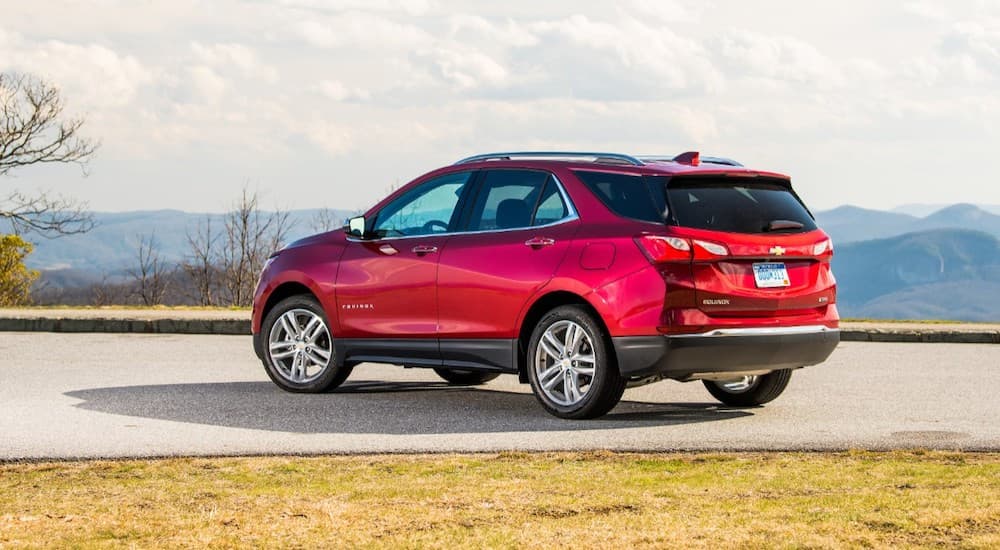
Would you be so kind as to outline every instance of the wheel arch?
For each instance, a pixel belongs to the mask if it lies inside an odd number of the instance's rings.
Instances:
[[[597,308],[581,295],[567,290],[554,290],[540,296],[528,307],[519,324],[515,349],[515,362],[518,372],[519,382],[528,384],[527,371],[527,349],[531,335],[536,325],[547,312],[557,307],[568,305],[578,305],[584,308],[591,314],[604,330],[606,337],[610,335],[608,331],[608,326]],[[611,357],[615,357],[614,350],[609,339],[608,344]]]
[[[303,283],[298,281],[287,281],[278,285],[269,295],[261,311],[261,318],[264,319],[273,307],[282,300],[295,295],[309,295],[315,299],[319,300],[318,296],[310,287]]]
[[[281,301],[292,296],[301,295],[310,296],[323,306],[323,302],[318,292],[302,280],[290,279],[277,284],[274,289],[269,291],[267,297],[259,311],[254,311],[254,332],[253,336],[254,349],[258,356],[262,358],[262,339],[263,323],[269,312]],[[333,331],[335,327],[331,326],[329,330]]]

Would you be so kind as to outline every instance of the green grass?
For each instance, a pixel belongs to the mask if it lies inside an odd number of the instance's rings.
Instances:
[[[943,546],[996,549],[1000,543],[1000,454],[896,452],[856,453],[629,454],[581,453],[189,459],[13,464],[0,465],[0,547],[208,546],[297,547],[574,547],[591,548],[671,547],[698,548]]]

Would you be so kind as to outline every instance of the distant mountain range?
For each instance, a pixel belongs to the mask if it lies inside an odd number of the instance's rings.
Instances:
[[[158,210],[115,213],[94,212],[95,228],[87,233],[51,239],[29,236],[35,242],[35,250],[26,262],[31,268],[49,271],[70,269],[95,274],[114,274],[132,266],[135,262],[137,244],[140,236],[154,235],[162,258],[168,262],[180,262],[189,252],[187,233],[197,231],[199,225],[210,221],[213,233],[224,234],[224,215],[191,213],[173,210]],[[289,211],[289,241],[319,232],[318,217],[320,209]],[[330,210],[330,218],[340,223],[353,213],[345,210]]]
[[[976,205],[960,204],[941,207],[923,216],[914,215],[923,205],[903,207],[907,212],[870,210],[848,205],[815,214],[819,223],[835,242],[834,270],[839,284],[838,299],[842,316],[851,317],[1000,321],[1000,216]],[[223,215],[163,210],[119,213],[95,213],[97,227],[88,233],[55,239],[35,239],[36,249],[27,262],[31,267],[43,270],[46,285],[59,288],[83,287],[120,274],[135,263],[137,237],[155,233],[163,260],[177,263],[189,253],[186,235],[210,218],[214,231],[223,232]],[[317,232],[319,210],[290,211],[289,241]],[[346,219],[352,212],[337,209],[329,217],[338,221]]]
[[[890,211],[898,213],[907,214],[918,217],[925,217],[933,213],[943,209],[949,206],[948,204],[906,204],[894,208]],[[979,208],[995,215],[1000,215],[1000,204],[994,205],[977,204]]]
[[[866,209],[854,206],[843,206],[830,210],[816,213],[817,222],[832,238],[835,244],[885,238],[913,232],[920,232],[935,229],[967,229],[981,231],[1000,237],[1000,216],[972,204],[956,204],[939,209],[923,217],[902,213]]]
[[[975,321],[1000,321],[1000,239],[984,232],[949,229],[939,229],[883,239],[851,243],[835,248],[833,270],[838,282],[838,306],[842,316],[885,319],[945,319]]]

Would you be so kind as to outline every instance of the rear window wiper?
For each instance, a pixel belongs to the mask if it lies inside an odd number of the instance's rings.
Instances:
[[[804,228],[804,224],[800,222],[789,220],[772,220],[763,228],[765,232],[788,230],[798,230]]]

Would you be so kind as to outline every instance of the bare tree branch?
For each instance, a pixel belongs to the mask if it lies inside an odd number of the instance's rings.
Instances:
[[[64,107],[59,89],[42,80],[28,75],[0,73],[0,175],[7,175],[11,170],[21,167],[45,163],[76,163],[85,169],[87,162],[98,146],[97,142],[80,136],[79,132],[85,122],[80,118],[63,118]]]
[[[64,104],[59,89],[36,77],[14,73],[0,73],[0,176],[10,175],[16,169],[39,164],[58,163],[74,163],[80,165],[86,176],[86,166],[99,144],[79,135],[84,122],[82,118],[68,118],[63,115]],[[13,190],[0,200],[0,219],[7,219],[17,233],[33,231],[49,236],[86,232],[94,226],[84,203],[63,197],[53,197],[43,193],[33,196]]]
[[[234,210],[226,215],[225,224],[225,240],[221,253],[221,268],[224,286],[231,305],[242,306],[251,306],[256,280],[268,257],[272,252],[281,248],[291,226],[289,214],[280,210],[266,213],[260,210],[257,194],[244,189],[241,199],[236,203]]]
[[[154,234],[147,237],[140,235],[137,247],[137,264],[127,272],[135,284],[135,292],[146,306],[160,305],[166,292],[168,283],[169,269],[160,258],[159,247]]]
[[[323,233],[340,228],[344,225],[344,220],[337,219],[336,212],[329,208],[324,208],[317,211],[311,218],[310,225],[313,230],[318,232]]]
[[[194,285],[192,298],[201,306],[215,306],[220,276],[217,264],[219,260],[219,252],[217,248],[219,233],[213,233],[211,216],[206,216],[204,222],[199,222],[193,235],[189,230],[186,234],[189,250],[189,256],[181,266]]]
[[[33,231],[48,237],[55,235],[67,235],[87,232],[94,227],[93,217],[86,209],[86,203],[60,196],[51,196],[44,192],[31,196],[14,190],[0,200],[0,219],[7,218],[14,234],[22,234]]]

